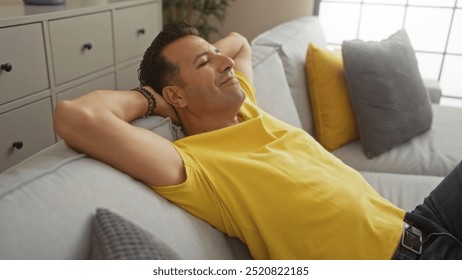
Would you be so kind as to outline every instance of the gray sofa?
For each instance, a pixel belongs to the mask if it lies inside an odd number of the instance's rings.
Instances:
[[[0,174],[0,259],[87,259],[91,256],[94,218],[97,208],[109,209],[135,224],[165,244],[182,259],[245,259],[251,257],[242,242],[227,236],[160,197],[142,183],[106,165],[68,148],[63,142],[59,142]],[[370,159],[365,157],[358,142],[351,143],[333,152],[343,161],[360,171],[377,191],[398,206],[410,211],[422,200],[462,158],[462,146],[456,140],[461,133],[455,130],[462,121],[462,109],[444,107],[434,104],[434,122],[431,130],[376,158]],[[307,42],[314,42],[320,45],[325,45],[322,31],[316,17],[303,17],[285,23],[259,35],[252,43],[255,86],[257,90],[257,100],[261,107],[288,123],[301,127],[314,135],[310,106],[307,93],[304,65]],[[152,117],[137,121],[133,124],[151,130],[173,141],[183,136],[181,130],[166,119]]]

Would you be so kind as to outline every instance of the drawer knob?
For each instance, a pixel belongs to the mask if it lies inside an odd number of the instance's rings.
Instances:
[[[92,48],[92,44],[90,43],[85,43],[83,46],[84,49],[91,50]]]
[[[10,72],[12,69],[12,65],[9,63],[4,63],[6,64],[1,64],[1,70],[5,70],[6,72]]]
[[[12,147],[19,150],[23,147],[23,142],[21,141],[15,141],[14,143],[13,141]]]
[[[137,34],[140,35],[144,35],[145,33],[145,28],[140,28],[139,30],[138,28]]]

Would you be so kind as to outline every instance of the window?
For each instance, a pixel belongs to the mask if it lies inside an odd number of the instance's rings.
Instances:
[[[316,0],[315,14],[317,13],[324,30],[329,47],[334,49],[339,48],[344,40],[359,39],[367,41],[380,41],[402,28],[406,29],[416,53],[422,78],[439,80],[444,96],[462,99],[462,77],[460,73],[462,68],[462,0]]]

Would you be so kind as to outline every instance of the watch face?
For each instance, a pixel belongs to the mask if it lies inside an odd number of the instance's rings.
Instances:
[[[421,254],[422,250],[422,234],[420,230],[411,226],[406,225],[403,233],[402,242],[402,246],[414,252],[414,253]]]

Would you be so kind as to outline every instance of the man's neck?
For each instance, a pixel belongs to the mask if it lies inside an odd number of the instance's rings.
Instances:
[[[213,131],[221,129],[235,125],[241,123],[237,114],[233,119],[227,120],[219,120],[213,119],[205,120],[201,120],[193,118],[188,118],[181,122],[186,136],[190,136],[194,135]]]

